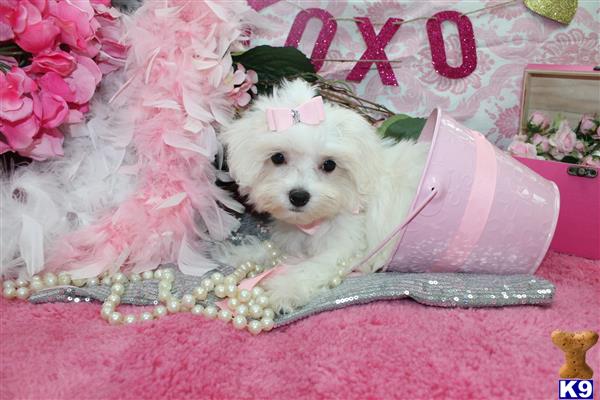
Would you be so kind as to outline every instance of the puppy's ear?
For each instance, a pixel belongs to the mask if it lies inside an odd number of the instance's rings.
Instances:
[[[264,131],[264,126],[265,122],[260,118],[260,113],[255,110],[247,111],[242,118],[234,121],[222,130],[219,136],[226,149],[227,164],[232,177],[240,187],[242,192],[255,181],[259,174],[262,166],[261,160],[261,156],[257,153],[260,140],[257,136]]]
[[[374,127],[358,114],[344,110],[335,110],[344,114],[339,116],[340,123],[337,127],[339,131],[343,145],[346,150],[344,153],[344,166],[352,176],[356,187],[355,189],[356,199],[353,199],[354,204],[354,208],[363,208],[367,204],[368,196],[374,193],[376,183],[382,170],[383,154],[383,145],[381,139],[377,134]]]

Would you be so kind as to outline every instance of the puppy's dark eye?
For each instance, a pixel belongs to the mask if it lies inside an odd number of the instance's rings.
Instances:
[[[326,172],[331,172],[336,168],[336,164],[335,161],[329,159],[323,162],[322,169]]]
[[[281,153],[276,153],[271,156],[271,161],[276,165],[280,165],[284,163],[285,161],[285,156]]]

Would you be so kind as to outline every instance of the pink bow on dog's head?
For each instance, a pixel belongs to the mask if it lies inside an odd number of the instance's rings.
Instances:
[[[295,124],[300,122],[311,125],[317,125],[325,119],[324,108],[322,97],[318,96],[313,98],[294,109],[284,108],[271,108],[266,111],[268,127],[272,131],[283,131],[288,129]]]

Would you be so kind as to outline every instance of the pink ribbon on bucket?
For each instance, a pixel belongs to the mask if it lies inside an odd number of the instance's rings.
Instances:
[[[322,98],[321,96],[317,96],[293,109],[287,108],[271,108],[266,110],[267,122],[270,130],[280,132],[288,129],[295,124],[300,122],[311,125],[317,125],[325,119],[324,107]]]

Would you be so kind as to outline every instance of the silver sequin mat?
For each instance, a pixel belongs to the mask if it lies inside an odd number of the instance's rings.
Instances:
[[[467,308],[474,307],[495,307],[519,305],[547,305],[551,303],[555,290],[554,285],[548,281],[532,275],[504,275],[445,273],[377,273],[368,275],[348,277],[339,287],[324,291],[307,305],[288,314],[277,316],[275,326],[279,327],[321,312],[343,308],[351,305],[368,303],[381,300],[396,300],[409,298],[422,304],[430,306]],[[110,293],[110,286],[62,286],[44,290],[34,294],[30,298],[31,303],[60,302],[80,302],[103,301]],[[122,304],[145,305],[158,304],[158,280],[150,280],[127,284],[122,300]],[[178,297],[191,292],[194,287],[199,285],[201,279],[210,275],[213,271],[202,277],[194,277],[177,272],[172,292]],[[203,302],[204,306],[218,300],[213,295]],[[227,266],[218,269],[224,273],[230,273],[232,269]]]

